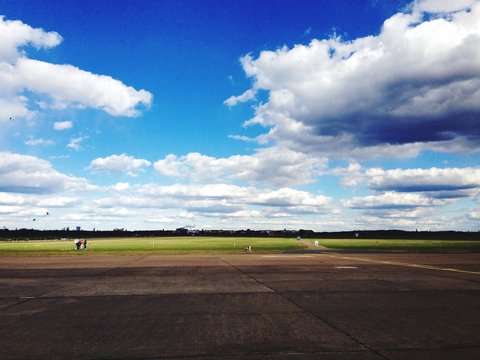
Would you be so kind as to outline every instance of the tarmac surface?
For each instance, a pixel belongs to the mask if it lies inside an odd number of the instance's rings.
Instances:
[[[434,254],[356,254],[331,252],[321,253],[262,255],[188,255],[24,257],[0,256],[0,359],[219,359],[480,359],[480,253]]]

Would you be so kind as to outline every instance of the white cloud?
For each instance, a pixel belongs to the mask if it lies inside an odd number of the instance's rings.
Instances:
[[[143,228],[163,223],[170,228],[182,227],[186,224],[200,224],[198,228],[245,228],[245,220],[250,228],[284,228],[292,225],[305,227],[306,217],[314,225],[314,218],[318,221],[328,215],[330,224],[335,222],[335,213],[331,199],[325,196],[287,188],[283,188],[276,190],[215,183],[214,184],[166,185],[150,184],[129,186],[128,191],[119,192],[116,185],[102,188],[101,197],[93,200],[79,209],[70,211],[68,219],[74,219],[78,222],[87,222],[91,227],[96,220],[104,224],[110,223],[117,224],[121,220],[123,224],[129,224],[130,228]]]
[[[339,182],[344,186],[353,187],[358,185],[365,181],[365,177],[364,170],[359,163],[354,162],[349,164],[347,168],[336,168],[332,170],[332,173],[341,177]]]
[[[59,131],[70,129],[74,126],[73,125],[72,121],[61,121],[59,122],[54,122],[53,125],[54,130]]]
[[[319,176],[326,167],[327,163],[326,159],[311,156],[283,148],[260,148],[252,155],[236,155],[226,158],[219,158],[211,157],[197,153],[192,153],[178,157],[172,154],[154,163],[155,170],[166,176],[185,177],[195,181],[217,181],[224,179],[242,180],[249,182],[258,182],[283,186],[297,184],[304,184],[312,182]]]
[[[114,191],[122,192],[130,189],[131,187],[131,185],[127,182],[119,182],[112,186],[111,185],[111,189],[116,190]]]
[[[79,136],[81,137],[72,138],[68,144],[66,146],[76,151],[80,151],[82,148],[83,147],[79,144],[88,138],[88,136]]]
[[[21,117],[27,118],[32,117],[26,107],[26,103],[27,101],[25,97],[21,96],[10,96],[12,97],[0,98],[0,123],[4,122],[13,121],[18,117],[23,118]],[[0,94],[2,86],[0,82]],[[1,73],[0,78],[1,80]]]
[[[22,205],[26,203],[28,199],[27,199],[23,196],[15,194],[5,193],[0,193],[0,205]]]
[[[70,65],[58,65],[30,59],[21,58],[17,61],[16,69],[24,87],[34,92],[51,96],[56,101],[77,104],[103,110],[113,116],[137,116],[140,112],[135,108],[139,105],[149,106],[152,100],[152,95],[144,90],[136,90],[109,76],[93,74]]]
[[[258,139],[256,138],[251,138],[247,136],[239,135],[228,135],[228,138],[235,140],[237,140],[245,142],[258,142]]]
[[[21,55],[18,49],[26,45],[33,45],[36,49],[46,48],[46,49],[57,46],[62,40],[61,36],[55,32],[46,32],[42,29],[35,29],[19,21],[4,20],[4,16],[0,16],[0,61],[11,61],[16,59]]]
[[[473,189],[480,189],[480,168],[441,168],[419,169],[403,169],[385,170],[376,168],[366,170],[365,174],[368,179],[368,184],[372,189],[381,190],[393,190],[401,192],[438,192],[457,191]]]
[[[154,168],[160,173],[165,176],[176,177],[185,176],[188,169],[183,166],[184,161],[181,160],[186,158],[185,157],[179,158],[173,154],[169,154],[164,158],[154,163]]]
[[[135,116],[139,115],[138,107],[151,105],[153,95],[144,90],[136,90],[109,76],[93,74],[68,64],[53,64],[28,58],[24,48],[32,46],[38,49],[55,47],[61,43],[62,39],[60,35],[55,32],[47,32],[42,29],[36,29],[19,21],[6,20],[0,16],[0,105],[4,103],[9,106],[0,106],[0,122],[13,117],[34,117],[34,112],[28,104],[27,94],[31,92],[48,97],[37,102],[41,108],[49,107],[56,108],[71,106],[89,107],[102,110],[113,116]]]
[[[275,51],[262,51],[257,58],[247,54],[241,61],[245,74],[253,79],[252,91],[267,90],[269,95],[268,102],[256,106],[255,116],[246,125],[257,124],[271,129],[261,140],[269,140],[280,146],[311,153],[356,158],[361,148],[363,155],[402,156],[415,156],[423,149],[450,151],[446,144],[468,141],[468,146],[454,146],[457,151],[478,151],[480,147],[480,127],[476,126],[480,111],[480,3],[476,1],[423,1],[415,3],[411,13],[399,13],[386,20],[379,34],[345,41],[338,37],[321,40],[312,40],[309,45],[296,45],[292,48],[284,47]],[[419,10],[435,12],[433,17],[425,16]],[[407,151],[406,145],[413,145],[413,150]],[[237,98],[233,97],[230,105],[235,104]]]
[[[98,158],[92,161],[88,169],[92,172],[110,172],[110,173],[114,172],[125,173],[129,176],[137,176],[139,172],[143,172],[145,167],[151,166],[151,162],[144,159],[137,159],[133,157],[126,154],[121,154],[119,155],[113,155],[103,158]]]
[[[386,192],[386,193],[361,197],[354,197],[350,199],[342,201],[342,205],[346,207],[360,209],[399,209],[403,208],[410,209],[420,207],[426,207],[443,205],[446,202],[437,199],[433,199],[425,195],[413,193],[406,194],[402,194],[394,192]]]
[[[293,216],[297,214],[317,214],[332,210],[332,199],[326,196],[314,194],[289,188],[281,188],[276,190],[215,183],[202,185],[196,184],[185,185],[179,184],[167,185],[148,184],[129,188],[128,195],[105,197],[95,200],[95,207],[102,208],[123,207],[140,209],[179,210],[197,214],[199,216],[210,216],[224,214],[242,213],[242,211],[256,211],[261,208],[265,216],[269,216],[273,213],[282,213],[286,216]]]
[[[23,217],[27,215],[33,215],[45,217],[49,216],[54,217],[59,209],[77,206],[82,202],[78,197],[57,196],[53,196],[50,194],[27,194],[29,195],[6,193],[0,193],[0,212],[6,215],[16,217]]]
[[[23,208],[18,206],[10,206],[0,205],[0,214],[6,214],[17,213],[21,211],[22,211]]]
[[[55,208],[58,207],[67,207],[75,205],[81,204],[82,201],[79,198],[73,197],[57,196],[59,197],[52,197],[37,199],[36,202],[36,206],[51,207]]]
[[[258,193],[255,199],[251,200],[251,203],[260,205],[264,205],[274,207],[299,207],[304,208],[313,207],[311,208],[320,207],[328,207],[332,201],[329,197],[321,195],[313,195],[306,192],[288,188],[282,188],[277,190]]]
[[[147,198],[156,197],[172,197],[181,199],[188,198],[215,199],[226,199],[243,197],[247,197],[252,193],[256,192],[255,188],[251,187],[241,187],[236,185],[216,183],[217,184],[207,184],[203,185],[193,184],[188,185],[180,184],[162,186],[155,184],[147,184],[140,187],[139,193],[147,196]]]
[[[0,152],[0,192],[11,193],[42,194],[55,193],[63,191],[82,191],[95,189],[84,179],[63,174],[53,169],[52,165],[47,161],[31,156],[18,154],[7,152]]]
[[[480,221],[480,212],[479,210],[475,210],[471,209],[467,214],[467,218],[472,221],[476,221],[476,222]]]
[[[245,92],[238,96],[232,96],[225,100],[223,104],[230,106],[234,106],[238,104],[239,103],[246,102],[255,98],[256,94],[256,90],[252,89],[249,89],[245,91]]]
[[[70,158],[70,155],[53,155],[48,158],[50,159],[66,159]]]
[[[363,168],[359,163],[352,163],[346,168],[338,168],[333,170],[332,173],[341,176],[341,183],[345,186],[357,186],[361,184],[366,184],[371,189],[377,191],[393,191],[399,193],[423,193],[435,198],[452,199],[466,197],[475,198],[480,192],[480,168],[473,167],[461,168],[446,168],[410,169],[393,169],[387,170],[379,168]]]
[[[465,168],[394,169],[387,170],[379,168],[363,168],[359,163],[352,163],[346,168],[333,169],[332,173],[341,176],[341,183],[346,186],[367,185],[369,189],[374,191],[373,195],[360,196],[342,200],[341,203],[344,208],[354,209],[362,214],[357,220],[357,227],[362,228],[371,228],[373,223],[378,228],[400,228],[411,229],[419,226],[423,229],[451,230],[453,228],[469,229],[471,225],[466,220],[470,219],[468,211],[458,209],[459,204],[478,201],[480,193],[480,169],[471,167]],[[452,211],[461,218],[452,217],[448,212],[449,206],[455,206]]]
[[[478,2],[477,0],[444,0],[440,1],[436,0],[418,0],[414,2],[413,10],[418,12],[437,13],[453,12],[462,10],[470,8]]]
[[[43,139],[39,138],[35,139],[36,138],[30,138],[30,139],[25,141],[24,143],[27,145],[31,146],[44,145],[54,145],[55,143],[51,140]]]
[[[236,185],[220,184],[212,184],[200,185],[196,184],[184,185],[179,184],[167,186],[162,186],[151,184],[141,186],[138,190],[140,194],[146,197],[149,201],[146,202],[147,206],[154,204],[158,204],[158,199],[162,199],[162,206],[165,206],[165,200],[175,200],[170,202],[171,206],[179,207],[188,206],[196,208],[200,207],[204,208],[220,204],[228,209],[235,209],[239,206],[258,206],[272,208],[284,208],[285,211],[294,212],[302,212],[303,211],[313,213],[322,211],[331,208],[332,198],[322,195],[316,195],[303,191],[287,188],[281,188],[276,190],[266,189],[260,189],[253,187],[244,187]],[[138,198],[136,197],[130,200],[138,202]]]
[[[175,222],[177,220],[173,217],[164,216],[160,214],[158,214],[145,219],[145,222],[149,223],[153,223],[158,224],[156,223],[163,224],[171,224]]]

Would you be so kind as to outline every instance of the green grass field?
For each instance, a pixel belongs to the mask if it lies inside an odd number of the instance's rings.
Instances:
[[[375,240],[353,239],[317,239],[319,241],[319,245],[334,249],[344,250],[348,249],[353,250],[393,250],[416,251],[438,251],[469,250],[471,251],[476,250],[480,251],[480,241],[445,240],[420,240],[386,239]],[[313,244],[315,239],[308,239]]]
[[[94,254],[121,253],[125,254],[142,253],[177,254],[198,253],[244,253],[247,245],[252,246],[252,253],[278,253],[284,250],[304,249],[304,245],[294,239],[276,238],[233,238],[211,237],[151,237],[149,238],[114,238],[88,239],[87,250],[74,251],[74,240],[46,240],[24,241],[0,241],[0,254],[66,254]]]
[[[74,251],[74,240],[45,240],[23,241],[0,241],[0,254],[35,255],[58,255],[67,254],[71,255],[118,254],[142,254],[146,253],[169,254],[180,254],[245,253],[244,248],[248,245],[252,246],[252,253],[279,253],[285,250],[300,250],[304,248],[303,244],[295,239],[277,238],[235,238],[213,237],[152,237],[148,238],[114,238],[88,239],[88,250]],[[351,239],[318,239],[320,245],[333,249],[344,250],[379,250],[412,251],[480,251],[480,241],[438,240],[375,240]],[[316,239],[308,239],[313,244]]]

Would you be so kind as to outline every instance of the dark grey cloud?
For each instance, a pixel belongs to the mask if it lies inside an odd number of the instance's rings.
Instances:
[[[400,183],[380,185],[376,186],[376,185],[371,186],[372,189],[382,191],[412,192],[441,192],[445,195],[441,197],[451,196],[454,194],[460,195],[459,190],[466,190],[478,188],[480,187],[480,185],[467,184],[463,185],[459,184],[436,184],[430,183],[420,184],[422,183],[412,184],[407,182],[407,179],[405,179],[406,182],[402,184]],[[447,195],[448,192],[451,195]]]

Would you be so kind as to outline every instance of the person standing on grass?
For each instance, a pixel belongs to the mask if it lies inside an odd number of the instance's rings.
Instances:
[[[74,242],[75,246],[75,250],[80,250],[80,243],[79,239],[75,239]]]
[[[87,249],[87,239],[84,239],[83,241],[84,249]]]

